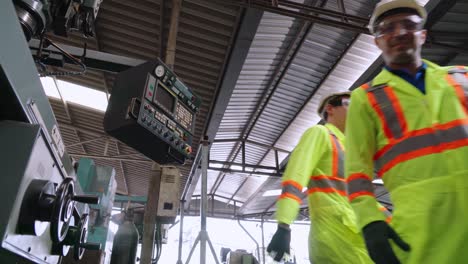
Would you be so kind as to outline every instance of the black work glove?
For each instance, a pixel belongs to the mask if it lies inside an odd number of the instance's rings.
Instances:
[[[406,251],[410,251],[410,246],[400,238],[400,236],[384,221],[376,221],[367,225],[363,228],[363,232],[367,249],[372,260],[377,264],[399,264],[400,262],[393,251],[389,240],[392,239],[402,250]]]
[[[287,225],[283,224],[279,224],[277,230],[273,236],[267,248],[267,253],[268,251],[269,255],[273,257],[275,261],[280,261],[284,255],[284,253],[290,254],[290,242],[291,238],[290,229]]]

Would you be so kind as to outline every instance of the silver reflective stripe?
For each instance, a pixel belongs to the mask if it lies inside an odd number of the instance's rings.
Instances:
[[[354,179],[348,182],[348,195],[351,196],[352,194],[364,191],[373,193],[374,189],[374,187],[370,179],[358,178],[356,179]]]
[[[464,68],[455,67],[448,70],[449,75],[450,74],[459,73],[467,73],[467,70]]]
[[[386,217],[392,216],[392,214],[389,210],[388,212],[388,209],[384,209],[386,210],[382,210],[382,211]]]
[[[400,155],[410,152],[433,146],[438,146],[438,145],[456,141],[468,138],[468,125],[461,125],[449,129],[443,130],[435,130],[431,133],[418,136],[414,136],[401,141],[394,145],[380,157],[375,161],[376,168],[378,171],[381,170],[384,165],[390,162],[396,158]]]
[[[398,139],[403,136],[403,132],[397,117],[397,112],[394,108],[390,99],[385,91],[386,84],[381,84],[383,85],[374,86],[368,89],[367,88],[367,92],[373,94],[375,98],[377,103],[383,114],[385,119],[385,124],[387,124],[394,138]]]
[[[468,79],[466,75],[465,77],[466,70],[457,68],[455,68],[450,70],[449,71],[449,72],[454,79],[458,84],[460,84],[464,91],[465,98],[465,102],[463,103],[467,104],[468,96]]]
[[[301,197],[302,190],[298,190],[295,186],[291,185],[288,184],[288,185],[283,186],[282,190],[282,194],[288,193],[294,195],[298,197]]]
[[[311,179],[309,182],[308,188],[310,189],[313,188],[333,188],[340,191],[346,191],[346,183],[343,181],[336,180],[332,178],[323,178],[321,179]]]

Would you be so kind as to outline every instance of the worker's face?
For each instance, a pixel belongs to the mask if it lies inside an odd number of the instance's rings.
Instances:
[[[421,48],[425,41],[426,37],[426,30],[423,30],[423,23],[422,18],[417,15],[405,13],[388,16],[384,18],[375,28],[375,43],[382,51],[383,58],[387,64],[409,64],[415,62],[420,59]]]
[[[331,116],[333,118],[333,122],[340,126],[344,127],[344,126],[346,122],[346,118],[348,107],[350,103],[350,99],[348,96],[344,96],[339,99],[340,103],[337,105],[338,104],[331,105],[333,104],[328,104],[327,108],[329,119],[329,121]]]

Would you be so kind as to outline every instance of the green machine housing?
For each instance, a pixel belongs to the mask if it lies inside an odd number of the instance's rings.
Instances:
[[[109,166],[96,165],[92,159],[86,158],[80,158],[77,173],[77,178],[85,194],[92,194],[100,197],[100,203],[95,205],[90,205],[90,218],[88,234],[88,242],[100,243],[102,251],[100,257],[105,261],[99,263],[107,263],[110,261],[110,257],[114,235],[109,229],[109,223],[115,196],[117,185],[115,178],[115,169]]]

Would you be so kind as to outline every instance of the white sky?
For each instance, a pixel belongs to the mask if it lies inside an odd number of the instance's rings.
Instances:
[[[60,92],[65,101],[85,106],[104,112],[105,112],[108,103],[107,100],[106,95],[104,92],[93,89],[75,84],[59,80],[57,80],[58,88],[55,84],[53,78],[50,77],[40,78],[44,89],[47,96],[55,98],[60,99]]]
[[[220,261],[220,253],[222,247],[229,248],[233,251],[240,249],[246,250],[247,252],[255,254],[256,245],[238,224],[237,220],[220,219],[207,217],[207,228],[209,237],[213,245],[218,261]],[[294,224],[290,226],[292,230],[291,248],[296,258],[297,264],[309,264],[308,251],[308,244],[309,224],[303,225]],[[200,231],[200,217],[184,217],[184,228],[182,250],[182,262],[185,263],[198,235]],[[168,244],[163,244],[161,257],[158,263],[165,264],[176,264],[178,257],[179,229],[181,225],[177,224],[170,229],[168,235]],[[260,248],[262,246],[260,222],[242,221],[240,222],[256,240]],[[276,230],[278,224],[274,223],[264,223],[264,235],[265,246],[266,248]],[[196,264],[200,262],[200,244],[198,243],[189,263]],[[215,264],[213,257],[208,245],[207,244],[206,259],[206,264]],[[117,232],[117,225],[110,221],[110,228],[111,232]],[[265,259],[267,264],[274,261],[266,255]],[[140,253],[141,245],[138,246],[138,257]],[[119,212],[113,211],[113,214]]]
[[[220,260],[220,252],[222,247],[229,248],[233,251],[237,249],[244,249],[251,253],[256,249],[256,245],[237,223],[237,220],[232,220],[211,218],[207,218],[207,226],[208,234],[215,250],[219,262]],[[295,252],[297,263],[302,264],[309,264],[308,253],[308,241],[309,225],[292,225],[292,236],[291,247]],[[184,264],[200,230],[200,217],[184,217],[184,229],[182,251],[182,261]],[[159,263],[170,264],[175,264],[178,257],[179,229],[179,223],[169,230],[168,243],[163,245],[162,250],[162,254]],[[241,221],[242,224],[257,241],[260,247],[262,247],[260,222]],[[277,223],[264,223],[265,248],[267,246],[277,227]],[[195,264],[200,262],[200,248],[198,244],[191,258],[190,263]],[[215,263],[208,245],[207,246],[206,259],[208,264],[215,264]],[[269,263],[267,256],[265,261]]]

